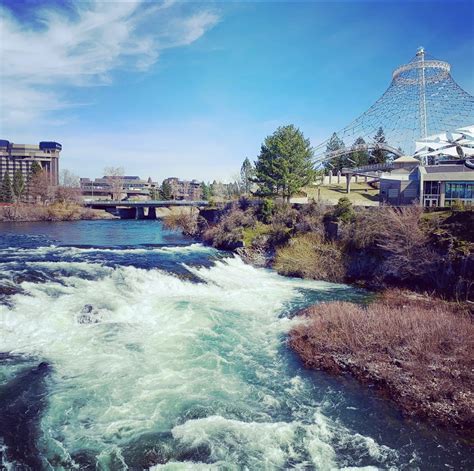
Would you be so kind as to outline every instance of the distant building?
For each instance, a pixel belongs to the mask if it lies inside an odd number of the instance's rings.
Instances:
[[[50,178],[51,185],[58,185],[59,181],[59,156],[63,146],[57,142],[43,141],[37,145],[23,144],[16,144],[6,140],[0,140],[0,178],[4,177],[5,173],[9,173],[10,179],[13,179],[14,174],[18,169],[22,172],[24,180],[27,181],[31,171],[31,166],[35,160],[48,174]]]
[[[398,205],[406,205],[412,203],[419,198],[419,174],[418,169],[420,165],[420,161],[410,156],[403,156],[393,161],[391,171],[383,173],[380,179],[380,201],[387,204]]]
[[[389,172],[384,172],[380,179],[380,201],[392,205],[407,205],[417,201],[425,207],[450,207],[456,200],[466,205],[474,205],[474,160],[464,159],[438,161],[437,165],[421,165],[420,161],[412,157],[401,157],[393,161],[393,169]]]
[[[176,200],[201,200],[203,195],[202,190],[201,183],[196,180],[188,181],[179,179],[175,177],[171,177],[164,180],[163,183],[166,183],[170,185],[171,189],[172,198]]]
[[[153,190],[157,188],[157,183],[148,178],[148,180],[144,180],[137,176],[105,176],[93,180],[86,178],[80,178],[80,185],[81,191],[84,197],[89,197],[89,199],[101,199],[112,198],[114,193],[121,193],[122,198],[141,197],[149,197]]]

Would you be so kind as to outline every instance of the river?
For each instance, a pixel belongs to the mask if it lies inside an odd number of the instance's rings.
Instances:
[[[4,470],[84,470],[203,469],[234,470],[427,469],[474,469],[468,446],[451,434],[423,424],[403,420],[397,410],[367,387],[359,386],[355,381],[306,370],[285,344],[286,333],[297,320],[292,314],[311,303],[339,299],[363,301],[368,294],[345,285],[286,278],[268,270],[251,267],[232,254],[211,249],[164,228],[160,221],[110,221],[43,223],[0,223],[0,456]]]

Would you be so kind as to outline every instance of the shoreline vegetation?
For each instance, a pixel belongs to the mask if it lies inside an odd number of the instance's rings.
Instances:
[[[469,313],[459,305],[395,290],[389,290],[368,306],[361,306],[345,302],[334,302],[315,305],[301,312],[302,322],[290,331],[288,344],[300,357],[306,367],[323,370],[332,374],[349,374],[364,384],[369,384],[395,403],[406,417],[415,417],[455,429],[472,439],[474,423],[473,407],[474,403],[472,360],[474,353],[474,326]]]
[[[320,204],[296,205],[274,200],[241,198],[238,202],[189,214],[173,214],[163,218],[167,227],[179,230],[217,248],[234,251],[250,264],[276,269],[282,275],[354,284],[376,292],[376,300],[367,306],[337,302],[314,305],[300,312],[301,322],[289,333],[288,344],[301,358],[306,367],[323,370],[331,374],[350,374],[361,382],[375,386],[382,395],[392,400],[406,417],[415,417],[456,429],[474,439],[474,376],[473,371],[474,339],[474,210],[449,210],[427,213],[419,205],[400,208],[386,207],[370,208],[355,207],[343,197],[336,206],[325,206]]]
[[[18,203],[6,204],[0,204],[0,222],[26,222],[49,221],[63,221],[86,220],[111,219],[117,219],[116,217],[102,210],[87,208],[76,202],[63,202],[65,201],[45,205],[45,204]]]

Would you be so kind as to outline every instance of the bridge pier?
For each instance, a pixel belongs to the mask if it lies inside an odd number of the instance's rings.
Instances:
[[[148,212],[146,218],[148,219],[155,220],[156,218],[156,208],[154,207],[148,207]]]
[[[145,219],[144,208],[142,207],[136,207],[135,210],[135,219],[139,220],[144,219]]]
[[[118,210],[118,215],[119,215],[121,219],[135,219],[136,217],[136,213],[135,208],[117,208]]]

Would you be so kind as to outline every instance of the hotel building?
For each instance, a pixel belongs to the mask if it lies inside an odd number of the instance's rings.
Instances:
[[[7,173],[12,181],[14,174],[18,169],[22,172],[24,180],[27,181],[30,175],[32,163],[36,161],[46,171],[50,178],[50,184],[56,186],[59,182],[59,158],[62,147],[60,143],[48,141],[41,141],[38,145],[22,144],[16,144],[6,140],[0,140],[0,179]]]

